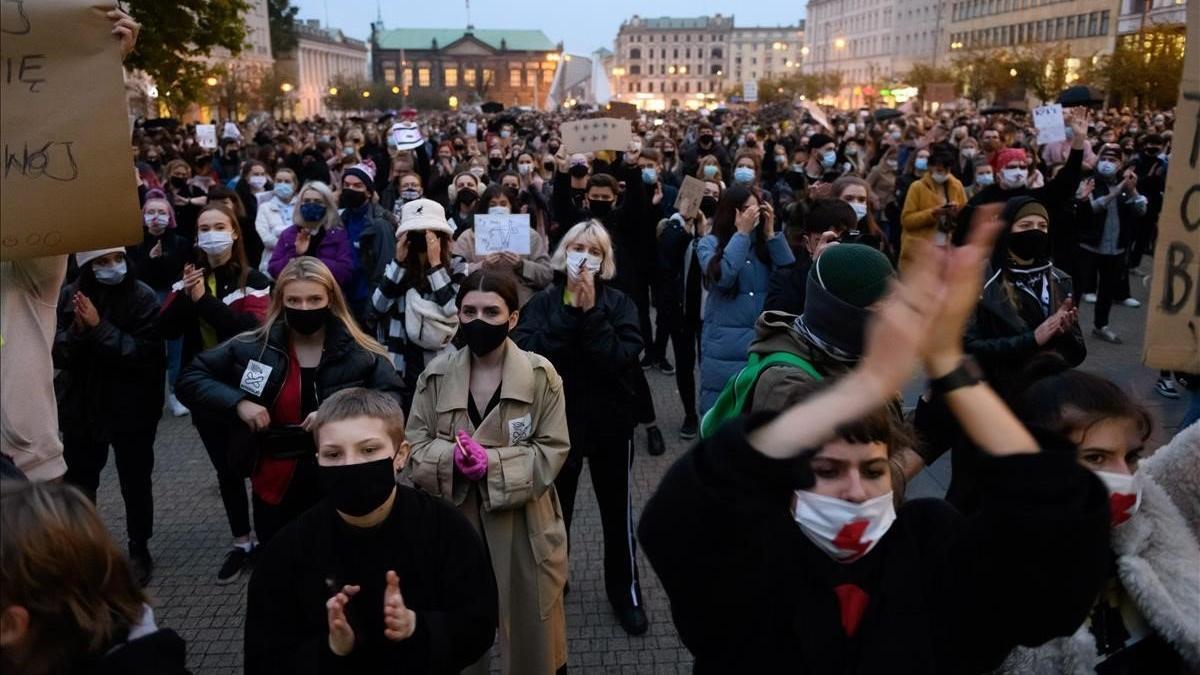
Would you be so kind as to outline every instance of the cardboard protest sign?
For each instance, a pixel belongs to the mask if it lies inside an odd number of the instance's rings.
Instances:
[[[616,118],[634,120],[639,118],[639,112],[637,106],[631,103],[618,101],[611,101],[605,105],[605,112],[610,116]]]
[[[1200,123],[1200,49],[1185,50],[1185,58],[1180,95],[1176,106],[1175,141],[1168,172],[1152,274],[1150,300],[1143,350],[1143,363],[1153,368],[1200,374]],[[1200,44],[1200,2],[1190,2],[1186,9],[1187,40],[1193,45]]]
[[[480,256],[495,253],[509,252],[527,256],[531,250],[529,214],[502,215],[498,214],[476,214],[474,219],[475,239],[475,253]]]
[[[684,218],[693,218],[696,214],[703,196],[704,182],[693,176],[685,176],[683,182],[680,186],[674,207]]]
[[[1033,112],[1033,120],[1038,132],[1038,145],[1062,142],[1066,139],[1066,130],[1062,107],[1059,103],[1035,108]]]
[[[758,84],[756,80],[747,80],[743,82],[743,94],[742,98],[744,102],[757,102],[758,98]]]
[[[216,128],[214,124],[197,124],[195,128],[195,134],[197,145],[202,148],[216,150],[217,146]]]
[[[584,153],[608,150],[624,150],[632,137],[630,120],[611,118],[595,118],[565,122],[560,127],[563,146],[571,153]]]
[[[954,83],[939,82],[925,84],[924,99],[929,102],[948,103],[956,100]]]
[[[0,175],[0,259],[11,260],[138,243],[142,238],[135,177],[129,165],[130,131],[119,44],[103,8],[92,0],[40,0],[36,2],[3,2],[0,10],[0,57],[5,65],[0,104],[0,146],[3,150],[3,171]]]
[[[809,101],[800,101],[799,106],[809,114],[815,122],[823,127],[827,130],[833,130],[824,112],[815,102]]]

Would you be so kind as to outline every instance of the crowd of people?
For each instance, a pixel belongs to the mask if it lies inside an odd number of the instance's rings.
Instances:
[[[560,126],[588,111],[416,112],[315,120],[254,119],[226,125],[216,148],[203,147],[190,124],[137,123],[131,136],[145,238],[138,244],[5,264],[0,662],[24,673],[184,673],[184,642],[155,623],[147,588],[154,576],[153,448],[161,415],[190,416],[217,482],[231,537],[213,584],[247,581],[245,672],[488,672],[495,644],[503,673],[566,673],[568,565],[577,488],[586,459],[603,528],[603,584],[617,624],[636,637],[651,625],[637,566],[639,545],[667,590],[670,615],[699,672],[1174,673],[1200,671],[1200,411],[1195,394],[1185,420],[1155,420],[1119,385],[1083,371],[1089,338],[1119,344],[1111,312],[1137,310],[1129,287],[1154,243],[1172,145],[1173,113],[1078,107],[1067,112],[1067,141],[1041,145],[1027,116],[969,108],[829,110],[827,123],[798,108],[779,106],[638,114],[627,146],[586,154],[565,146]],[[697,443],[674,463],[635,524],[630,476],[639,445],[654,456],[666,450],[645,370],[674,375],[684,419],[677,436]],[[124,502],[129,554],[114,546],[93,505],[111,446]],[[476,234],[477,216],[528,214],[528,245],[497,253]],[[953,478],[945,499],[904,499],[906,482],[949,451]],[[1200,385],[1200,376],[1161,372],[1155,390],[1170,399]],[[1179,423],[1179,435],[1139,464],[1155,426]],[[909,415],[900,393],[920,365],[929,383]],[[109,14],[125,49],[132,48],[138,28],[120,11]],[[676,199],[691,178],[704,186],[698,205]],[[1091,332],[1079,328],[1079,306],[1095,304]]]

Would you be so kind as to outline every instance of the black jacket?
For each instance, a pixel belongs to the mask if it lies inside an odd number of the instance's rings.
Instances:
[[[777,311],[797,315],[803,314],[805,305],[807,283],[812,263],[806,251],[802,251],[796,255],[797,261],[792,265],[773,271],[770,276],[768,292],[763,311]]]
[[[523,349],[537,353],[549,359],[563,379],[568,422],[572,437],[626,435],[635,427],[633,399],[636,391],[636,377],[641,376],[637,360],[643,346],[635,305],[627,295],[603,282],[596,283],[596,306],[586,312],[564,303],[565,278],[560,276],[554,284],[534,295],[522,310],[520,320],[511,337]]]
[[[680,150],[680,159],[683,176],[695,176],[699,167],[699,160],[706,156],[713,156],[718,162],[722,175],[729,181],[732,177],[729,152],[725,146],[714,139],[710,147],[706,149],[701,147],[698,141],[691,142],[682,146]]]
[[[349,527],[339,517],[326,499],[281,530],[261,554],[249,583],[244,646],[246,675],[273,673],[290,675],[348,673],[459,673],[491,647],[497,623],[497,592],[492,570],[479,535],[453,505],[405,486],[398,486],[393,510],[380,526],[365,531]],[[396,571],[404,604],[417,614],[416,632],[404,642],[390,643],[383,635],[383,595],[387,570]],[[347,617],[356,637],[355,649],[345,657],[334,656],[328,645],[327,600],[346,583],[362,587],[347,606]]]
[[[248,271],[245,288],[239,285],[239,274],[232,265],[227,264],[206,273],[215,276],[216,294],[210,292],[194,302],[182,288],[181,282],[177,282],[163,304],[160,317],[160,327],[164,338],[168,340],[183,337],[182,364],[186,365],[198,353],[243,332],[257,328],[265,317],[269,302],[271,281],[257,269],[252,268]],[[206,345],[201,323],[212,328],[216,342]]]
[[[70,670],[71,675],[187,675],[191,672],[185,668],[186,654],[186,644],[173,630],[161,629],[137,639],[114,646],[99,659],[91,663],[81,665]]]
[[[1143,213],[1121,195],[1115,195],[1114,199],[1118,200],[1117,209],[1119,228],[1117,246],[1122,249],[1129,248],[1143,225]],[[1089,217],[1077,219],[1081,226],[1078,237],[1078,243],[1095,247],[1100,246],[1104,231],[1107,217],[1107,209],[1097,212],[1093,211],[1089,201],[1083,199],[1079,205]],[[1095,178],[1095,187],[1092,194],[1092,199],[1104,197],[1119,189],[1120,182],[1113,184],[1097,174]]]
[[[129,258],[136,263],[139,279],[159,293],[165,293],[170,291],[174,283],[181,279],[183,267],[193,256],[193,242],[175,230],[167,229],[158,238],[146,231],[142,244],[127,248]],[[150,257],[150,251],[161,241],[161,254],[156,257]]]
[[[236,404],[245,398],[271,410],[285,382],[290,364],[288,330],[285,321],[279,320],[272,326],[266,343],[254,336],[239,336],[198,355],[182,372],[176,384],[176,395],[195,415],[223,422],[236,422]],[[340,390],[352,387],[365,387],[390,394],[403,404],[404,384],[387,358],[361,348],[337,321],[332,321],[326,329],[325,347],[315,375],[318,403]],[[252,360],[271,368],[260,394],[256,395],[240,387],[244,373]]]
[[[927,675],[980,673],[996,668],[1015,645],[1038,645],[1053,637],[1071,635],[1083,622],[1106,576],[1108,556],[1108,499],[1104,486],[1068,453],[1044,453],[987,459],[980,488],[984,496],[981,511],[968,519],[940,500],[915,500],[902,505],[891,528],[870,553],[849,565],[835,562],[809,540],[793,519],[789,507],[793,491],[813,484],[806,459],[772,460],[751,449],[743,433],[770,418],[761,414],[727,424],[715,436],[687,453],[671,468],[645,507],[637,535],[671,602],[672,615],[682,641],[695,656],[695,673],[774,673]],[[843,632],[835,587],[847,583],[861,587],[869,598],[854,638]]]
[[[611,285],[628,293],[633,292],[648,267],[642,259],[648,256],[652,264],[654,253],[654,241],[659,212],[652,208],[638,166],[626,164],[622,156],[605,170],[626,187],[619,197],[620,204],[600,220],[608,230],[613,241],[614,255],[617,271]],[[575,225],[593,217],[586,209],[577,207],[571,196],[570,178],[566,173],[556,172],[554,180],[552,202],[554,217],[563,233]]]
[[[664,220],[657,242],[657,273],[656,322],[667,327],[698,326],[701,319],[701,291],[703,283],[703,270],[695,251],[700,239],[687,231],[679,214]]]
[[[1024,186],[1014,189],[1004,188],[997,182],[985,187],[969,200],[966,206],[960,210],[953,235],[953,240],[956,245],[961,245],[965,240],[976,207],[986,204],[997,203],[1005,203],[1017,197],[1026,196],[1036,199],[1046,206],[1051,213],[1050,232],[1072,224],[1062,217],[1059,205],[1067,205],[1073,200],[1082,177],[1082,167],[1083,151],[1072,149],[1065,164],[1056,176],[1046,181],[1042,187],[1033,189]]]
[[[128,432],[155,428],[161,416],[164,398],[165,350],[158,326],[159,305],[154,290],[137,280],[131,271],[121,283],[110,287],[96,282],[89,269],[76,282],[63,287],[59,297],[57,327],[53,351],[54,366],[59,369],[59,422],[62,429],[87,430],[98,440],[109,440],[113,431]],[[73,296],[80,288],[95,305],[101,320],[96,327],[80,332],[74,330]]]

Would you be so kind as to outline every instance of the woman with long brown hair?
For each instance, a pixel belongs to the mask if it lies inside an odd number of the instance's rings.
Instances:
[[[236,214],[223,204],[213,203],[205,207],[197,219],[197,252],[194,262],[185,264],[182,279],[174,285],[166,299],[159,320],[164,339],[183,338],[182,362],[186,367],[197,354],[241,333],[259,327],[266,314],[270,293],[270,283],[266,276],[247,263],[242,241],[242,233]],[[227,453],[232,437],[229,425],[201,415],[193,417],[193,422],[217,473],[220,491],[236,547],[222,567],[217,581],[228,581],[239,571],[251,549],[249,510],[243,478],[230,464]]]
[[[79,490],[63,483],[5,481],[0,485],[0,671],[36,675],[71,673],[138,675],[174,675],[186,673],[184,641],[171,630],[158,630],[146,595],[133,578],[128,563],[111,538],[95,507]]]
[[[403,386],[387,358],[386,350],[356,326],[340,288],[329,269],[318,259],[305,256],[294,259],[280,272],[264,324],[199,355],[181,375],[176,391],[195,414],[250,433],[250,441],[244,447],[251,470],[255,525],[259,540],[265,543],[283,526],[316,503],[323,496],[316,479],[315,452],[310,431],[319,402],[350,385],[388,392],[401,402]]]

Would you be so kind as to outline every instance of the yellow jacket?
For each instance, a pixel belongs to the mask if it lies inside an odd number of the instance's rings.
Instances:
[[[933,180],[931,172],[927,172],[921,179],[910,186],[901,214],[902,235],[901,244],[900,269],[904,269],[905,264],[913,254],[912,242],[921,239],[927,240],[932,239],[937,229],[939,218],[934,214],[934,210],[949,202],[963,206],[967,201],[962,183],[951,174],[945,183],[940,185]]]

